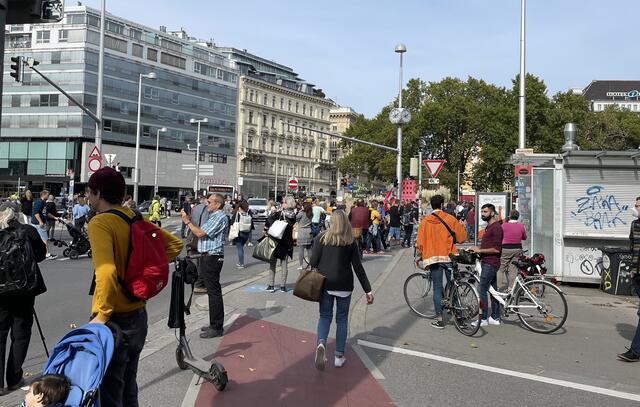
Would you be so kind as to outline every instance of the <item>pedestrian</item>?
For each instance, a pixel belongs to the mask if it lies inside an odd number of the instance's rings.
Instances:
[[[191,209],[191,216],[192,222],[195,226],[200,227],[205,223],[208,217],[209,213],[207,209],[208,207],[208,197],[201,196],[197,205]],[[194,294],[205,294],[207,291],[202,273],[201,261],[201,257],[194,258],[194,262],[198,270],[198,277],[195,283],[194,290]],[[198,254],[198,244],[199,238],[189,230],[184,242],[188,255],[193,255]]]
[[[47,218],[46,211],[46,202],[50,194],[47,190],[42,190],[39,195],[39,199],[34,200],[31,220],[31,224],[37,231],[46,246],[46,259],[55,259],[58,255],[54,255],[49,252],[48,235],[46,228],[46,222]]]
[[[223,336],[224,308],[220,276],[224,262],[224,242],[227,236],[228,219],[223,210],[225,202],[224,197],[220,194],[211,194],[207,199],[207,219],[203,225],[199,227],[192,223],[192,220],[183,209],[181,215],[183,221],[194,235],[198,237],[198,250],[203,256],[200,260],[200,270],[207,290],[209,310],[209,324],[201,328],[200,338],[211,338]]]
[[[0,396],[24,386],[23,371],[22,366],[26,358],[31,337],[35,297],[47,291],[38,263],[44,260],[47,252],[46,245],[35,228],[20,223],[22,219],[19,206],[11,202],[5,202],[0,205],[0,231],[14,233],[24,233],[25,239],[31,247],[32,256],[28,257],[34,263],[23,264],[24,272],[28,273],[34,269],[37,277],[37,285],[30,291],[13,295],[0,296]],[[6,356],[7,337],[11,339],[8,358]],[[7,386],[5,391],[4,384],[6,379]],[[3,246],[5,252],[9,248]]]
[[[389,229],[388,244],[391,245],[392,238],[396,244],[401,241],[401,235],[400,231],[401,223],[401,218],[397,200],[394,200],[391,205],[391,207],[388,212],[389,220]]]
[[[313,237],[317,236],[321,230],[320,226],[321,218],[325,211],[319,204],[318,198],[314,198],[312,202],[312,212],[313,214],[311,228],[311,232]]]
[[[166,197],[159,198],[157,195],[155,199],[159,199],[160,209],[160,213],[161,217],[166,217]]]
[[[332,227],[316,238],[310,261],[312,267],[317,268],[320,273],[325,276],[319,308],[319,318],[317,326],[317,338],[315,358],[315,365],[318,370],[323,370],[326,363],[326,346],[333,315],[334,301],[336,305],[335,321],[336,325],[336,342],[334,366],[340,369],[346,362],[345,351],[348,329],[348,316],[352,293],[354,286],[354,271],[366,295],[368,304],[373,304],[374,298],[370,283],[361,262],[358,247],[354,239],[347,215],[341,210],[335,210],[332,215]]]
[[[161,209],[162,207],[160,202],[160,198],[157,194],[153,199],[149,207],[149,221],[155,224],[159,227],[161,227]]]
[[[632,286],[634,287],[636,295],[640,296],[640,210],[640,197],[636,197],[632,212],[635,218],[630,227],[630,250],[632,255],[630,273]],[[635,334],[632,340],[631,345],[627,351],[618,355],[619,359],[626,362],[636,362],[640,361],[640,321],[637,326]],[[637,313],[640,318],[640,306]]]
[[[370,218],[369,211],[366,207],[363,199],[358,199],[356,202],[356,206],[352,208],[349,214],[349,218],[353,231],[354,237],[357,241],[361,252],[368,253],[366,243],[368,239],[368,233]]]
[[[71,384],[69,380],[64,375],[58,374],[48,374],[38,377],[32,381],[29,387],[29,391],[26,393],[25,398],[22,404],[23,407],[62,407],[64,404],[70,392]]]
[[[84,196],[78,197],[78,202],[74,206],[72,210],[72,214],[75,227],[81,231],[84,231],[84,227],[87,221],[87,219],[90,209],[87,204]]]
[[[473,203],[469,203],[469,208],[467,212],[466,221],[469,240],[475,240],[475,233],[476,215],[474,205]]]
[[[54,236],[56,224],[56,222],[60,215],[57,211],[54,195],[50,193],[45,204],[46,229],[48,240],[54,240]]]
[[[298,270],[302,270],[308,266],[305,262],[305,251],[307,261],[310,256],[311,246],[313,242],[313,237],[311,233],[311,222],[313,215],[312,206],[308,203],[303,203],[302,208],[296,215],[297,241],[297,245],[299,248],[298,257],[299,263]]]
[[[479,290],[480,303],[482,307],[482,313],[481,326],[494,325],[500,325],[500,303],[491,295],[491,315],[489,316],[488,310],[489,304],[487,300],[488,290],[490,285],[495,289],[497,286],[497,272],[500,265],[500,259],[502,247],[503,235],[503,230],[499,221],[496,209],[493,204],[486,204],[481,207],[481,217],[483,221],[488,223],[482,238],[481,245],[472,247],[471,250],[481,255],[481,270]]]
[[[443,272],[449,284],[452,276],[446,272],[451,263],[450,254],[457,254],[456,244],[462,244],[466,239],[466,231],[453,215],[443,211],[444,199],[443,195],[434,195],[430,200],[433,212],[421,220],[416,241],[416,246],[421,255],[423,267],[429,267],[433,286],[433,300],[436,320],[431,323],[432,328],[444,329],[442,298],[443,294]]]
[[[173,207],[172,201],[168,199],[166,203],[167,213],[167,217],[170,217],[171,215],[172,205]]]
[[[245,269],[244,258],[244,246],[247,241],[249,241],[251,232],[251,225],[248,231],[241,230],[247,219],[248,219],[248,224],[252,225],[252,221],[248,212],[249,206],[247,202],[243,200],[238,203],[236,211],[232,216],[232,224],[239,221],[239,228],[238,236],[233,240],[233,244],[236,246],[237,252],[238,262],[235,266],[239,269]]]
[[[32,190],[26,189],[22,197],[20,199],[21,209],[23,214],[28,218],[32,217],[33,201],[34,203],[33,195],[31,191]]]
[[[147,337],[147,314],[144,301],[132,300],[123,286],[118,281],[124,279],[130,250],[130,225],[118,215],[108,212],[114,210],[120,212],[130,218],[135,218],[135,212],[121,205],[126,189],[125,181],[121,173],[110,167],[104,167],[92,174],[87,183],[89,204],[97,212],[88,224],[88,234],[92,249],[92,260],[95,272],[95,284],[92,301],[92,323],[104,324],[111,321],[120,327],[123,337],[121,344],[113,356],[100,386],[100,403],[102,407],[138,406],[137,370],[139,358]],[[182,242],[167,231],[161,229],[166,255],[169,261],[175,258],[182,250]]]
[[[181,211],[183,211],[188,215],[186,216],[191,216],[192,205],[191,207],[192,196],[191,195],[187,195],[184,200],[182,206]],[[183,239],[186,237],[186,233],[187,229],[186,223],[182,222],[181,229],[181,236]]]
[[[509,221],[502,224],[503,237],[502,242],[502,248],[500,260],[500,266],[497,273],[497,285],[500,290],[506,292],[510,291],[513,282],[518,268],[512,263],[520,257],[523,252],[522,241],[527,239],[527,234],[524,225],[518,221],[520,215],[517,210],[512,210],[509,216]]]
[[[296,221],[295,209],[296,205],[294,198],[288,195],[284,200],[281,210],[273,213],[265,222],[265,234],[271,225],[278,220],[283,220],[287,222],[287,225],[281,239],[276,239],[277,243],[270,263],[270,280],[266,290],[270,292],[276,292],[275,285],[275,278],[278,263],[280,264],[281,274],[281,280],[280,289],[283,293],[287,291],[286,287],[288,274],[288,258],[293,258],[293,249],[294,245],[293,236],[293,226]]]
[[[368,250],[382,254],[385,252],[382,246],[382,216],[378,210],[377,211],[378,203],[376,200],[372,200],[370,210],[370,218],[371,224],[369,230],[370,239],[368,243]]]

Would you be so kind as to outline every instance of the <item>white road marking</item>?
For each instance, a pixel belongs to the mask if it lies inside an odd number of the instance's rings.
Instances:
[[[276,305],[276,301],[272,300],[268,300],[270,301],[266,301],[266,305],[265,308],[268,309],[274,307]]]
[[[508,376],[515,377],[568,388],[583,391],[624,399],[636,401],[640,401],[640,394],[631,393],[613,390],[611,389],[562,380],[495,367],[446,357],[438,355],[385,345],[364,340],[357,340],[358,345],[405,355],[418,357],[470,368]]]
[[[373,377],[377,380],[385,380],[385,378],[381,371],[377,367],[374,363],[362,349],[360,345],[355,345],[351,347],[359,357],[365,366],[370,372]]]

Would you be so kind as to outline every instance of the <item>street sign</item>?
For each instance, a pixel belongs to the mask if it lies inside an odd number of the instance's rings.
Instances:
[[[100,150],[99,150],[97,146],[94,146],[89,155],[89,158],[101,158]]]
[[[516,149],[515,154],[518,155],[533,155],[534,153],[534,149],[530,148],[525,148],[521,149]]]
[[[93,157],[95,158],[90,158],[88,162],[88,168],[91,173],[95,172],[101,169],[102,167],[102,163],[100,158],[97,158]]]
[[[295,178],[290,178],[288,182],[288,185],[289,189],[294,190],[296,190],[298,187],[298,180]]]
[[[432,178],[436,178],[439,173],[443,167],[446,160],[423,160],[423,163],[427,169]]]
[[[115,160],[116,156],[116,154],[109,154],[105,153],[104,156],[108,165],[111,166]]]
[[[244,177],[240,176],[237,178],[237,182],[238,186],[243,186],[243,178]]]
[[[439,185],[440,183],[440,182],[439,178],[429,178],[428,181],[429,184],[432,185]]]

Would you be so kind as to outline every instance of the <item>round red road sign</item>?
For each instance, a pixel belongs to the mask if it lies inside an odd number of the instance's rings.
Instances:
[[[294,190],[298,188],[298,180],[295,178],[291,178],[290,180],[289,178],[288,185],[289,189],[290,189]]]
[[[89,171],[94,172],[98,171],[102,166],[101,160],[98,158],[92,158],[88,161],[88,165]]]

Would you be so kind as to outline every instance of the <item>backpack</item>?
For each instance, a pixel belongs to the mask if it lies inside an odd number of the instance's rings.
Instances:
[[[155,225],[144,220],[140,212],[134,211],[136,215],[132,218],[117,210],[111,210],[107,212],[117,215],[128,223],[131,229],[130,234],[129,254],[124,279],[118,277],[118,281],[124,288],[128,296],[135,300],[145,301],[155,296],[168,284],[169,272],[169,266],[161,230]]]
[[[250,215],[246,214],[242,214],[238,213],[239,229],[240,232],[250,232],[251,230],[252,222],[252,218]]]
[[[404,212],[402,216],[401,223],[404,225],[409,225],[411,221],[411,214],[407,212]]]
[[[26,293],[36,288],[38,280],[37,266],[31,245],[24,229],[11,227],[0,231],[0,296],[20,294]]]

